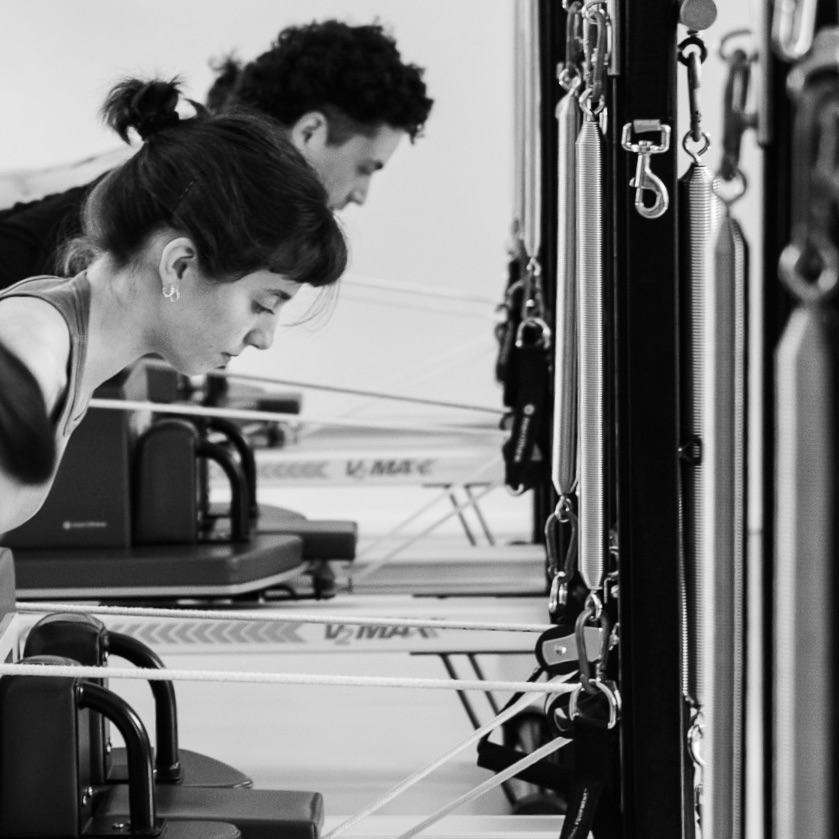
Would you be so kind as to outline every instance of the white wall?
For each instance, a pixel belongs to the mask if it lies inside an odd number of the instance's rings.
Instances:
[[[240,0],[5,0],[0,5],[0,170],[59,164],[115,147],[119,141],[98,123],[97,110],[112,81],[125,74],[181,74],[191,96],[202,99],[213,78],[207,60],[233,50],[246,60],[265,50],[282,26],[332,16],[361,24],[378,16],[394,30],[404,57],[427,68],[426,78],[435,106],[424,138],[399,150],[384,172],[376,176],[367,206],[347,208],[342,217],[353,249],[349,280],[357,276],[483,296],[489,301],[500,300],[504,283],[505,243],[512,210],[512,4],[511,0]],[[330,315],[306,326],[282,329],[271,352],[245,354],[235,369],[291,379],[393,391],[499,407],[501,396],[493,378],[492,305],[455,303],[356,287],[345,284]],[[713,52],[703,69],[704,125],[716,143],[720,137],[723,67]],[[749,2],[719,3],[719,20],[705,36],[710,46],[730,29],[750,24]],[[338,410],[357,404],[332,395],[311,393],[306,406],[315,412]],[[743,205],[745,220],[755,219],[758,190],[754,185]],[[705,156],[709,167],[719,164],[718,143]],[[680,144],[687,113],[681,108],[681,126],[672,139]],[[379,411],[395,411],[393,402]]]
[[[436,101],[424,138],[399,150],[385,171],[375,176],[367,206],[342,213],[352,248],[351,274],[481,295],[499,301],[504,287],[505,242],[511,214],[512,126],[512,4],[506,0],[424,0],[410,3],[393,0],[4,0],[0,7],[0,171],[65,163],[119,145],[119,140],[98,123],[97,111],[112,81],[126,74],[183,75],[189,95],[202,100],[213,78],[207,60],[233,50],[247,60],[266,50],[282,26],[331,16],[362,24],[379,17],[394,30],[404,59],[425,67],[429,93]],[[442,303],[380,291],[355,291],[348,283],[330,317],[303,328],[282,329],[271,352],[245,354],[236,369],[281,377],[367,388],[382,386],[404,393],[500,406],[500,393],[493,380],[492,306]],[[431,381],[418,381],[411,372],[431,358],[464,344],[471,347],[471,354]],[[346,400],[312,393],[305,404],[313,411],[338,409]],[[407,304],[395,309],[385,304],[395,299]],[[431,302],[442,314],[425,311]]]

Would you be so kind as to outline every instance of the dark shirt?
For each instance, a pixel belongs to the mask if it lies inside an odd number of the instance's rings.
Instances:
[[[62,272],[58,263],[60,246],[67,240],[79,235],[81,231],[80,212],[83,200],[92,184],[85,184],[32,202],[18,203],[9,208],[0,210],[0,290],[26,278],[45,274],[61,276]]]

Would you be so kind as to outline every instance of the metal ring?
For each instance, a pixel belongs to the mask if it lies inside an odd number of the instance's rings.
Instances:
[[[739,167],[735,167],[733,177],[729,179],[724,178],[718,174],[712,179],[711,188],[714,195],[724,204],[729,208],[744,195],[747,190],[748,184],[746,176]],[[727,196],[722,193],[721,188],[721,183],[735,183],[738,187],[738,191],[731,196]]]
[[[610,712],[607,727],[609,729],[613,728],[617,723],[618,715],[621,709],[621,698],[618,690],[613,690],[605,685],[603,681],[597,678],[591,678],[588,682],[605,695],[609,703]],[[573,720],[580,715],[577,707],[580,693],[585,689],[582,684],[574,690],[569,701],[569,718]],[[591,693],[597,692],[595,691],[588,691]]]
[[[582,93],[579,98],[579,105],[589,116],[594,117],[598,116],[603,110],[605,106],[604,98],[601,95],[597,105],[593,108],[589,107],[588,103],[592,95],[590,87]]]
[[[816,238],[822,239],[817,244],[818,253],[822,263],[822,269],[813,282],[809,280],[797,269],[806,251],[796,242],[792,242],[785,247],[780,256],[778,269],[780,278],[790,292],[802,302],[816,303],[826,300],[833,296],[839,286],[839,253],[831,242],[823,235]]]
[[[573,504],[571,498],[567,495],[560,496],[554,514],[558,522],[565,523],[572,521],[570,517],[573,513]]]
[[[702,39],[695,35],[691,35],[684,39],[678,46],[679,55],[678,60],[687,67],[688,61],[684,54],[685,49],[690,46],[695,46],[699,48],[700,60],[701,64],[706,60],[708,53],[707,47]]]
[[[682,139],[682,146],[685,152],[691,156],[697,164],[700,162],[699,158],[708,150],[711,144],[711,140],[709,134],[703,131],[701,132],[702,138],[702,143],[701,148],[694,150],[689,149],[687,145],[688,140],[692,138],[691,133],[689,130]]]
[[[748,28],[733,30],[722,37],[717,48],[717,54],[722,61],[728,63],[731,57],[732,53],[725,50],[729,42],[739,37],[752,36],[752,30]],[[755,53],[751,53],[752,58]]]

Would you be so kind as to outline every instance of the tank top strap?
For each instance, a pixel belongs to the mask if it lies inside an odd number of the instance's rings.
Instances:
[[[82,374],[87,352],[91,294],[90,284],[84,271],[70,279],[44,276],[25,279],[0,292],[0,298],[17,296],[37,298],[50,304],[61,314],[67,326],[70,337],[70,351],[67,370],[68,382],[56,422],[56,430],[63,437],[69,437],[86,413],[89,400],[81,392]]]

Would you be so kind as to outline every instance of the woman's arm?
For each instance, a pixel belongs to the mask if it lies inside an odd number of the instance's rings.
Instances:
[[[0,534],[21,524],[38,510],[49,491],[56,462],[55,432],[48,415],[63,394],[67,380],[66,367],[69,354],[69,334],[61,316],[41,301],[25,298],[0,299]],[[67,346],[62,360],[61,346]]]

